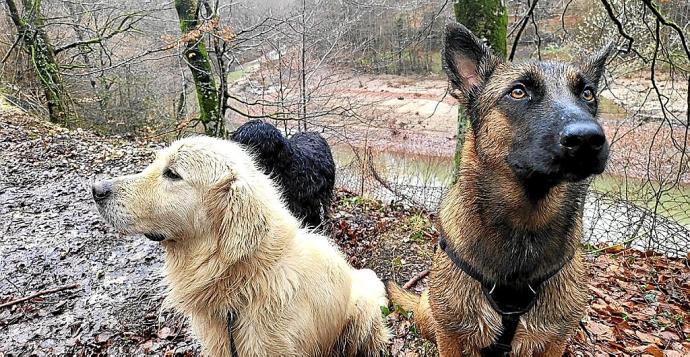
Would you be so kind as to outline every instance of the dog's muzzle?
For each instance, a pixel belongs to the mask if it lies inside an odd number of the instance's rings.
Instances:
[[[565,126],[559,135],[559,145],[561,153],[561,163],[563,172],[567,176],[572,176],[576,179],[583,179],[594,174],[599,174],[604,171],[608,157],[608,144],[602,127],[597,123],[593,121],[576,121]]]
[[[106,180],[105,180],[94,183],[92,186],[92,195],[95,202],[100,204],[107,199],[112,196],[113,189],[113,185],[112,181]]]

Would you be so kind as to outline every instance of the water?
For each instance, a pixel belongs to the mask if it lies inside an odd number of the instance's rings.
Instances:
[[[619,244],[644,250],[651,249],[672,256],[684,256],[690,249],[690,188],[682,187],[671,190],[657,197],[642,183],[635,184],[609,175],[603,175],[594,180],[585,203],[584,214],[584,242],[594,244]],[[437,210],[444,193],[452,179],[452,158],[382,151],[366,153],[359,149],[357,154],[348,146],[335,146],[333,152],[338,168],[336,181],[337,185],[364,196],[380,200],[386,203],[402,201],[423,207],[430,211]]]

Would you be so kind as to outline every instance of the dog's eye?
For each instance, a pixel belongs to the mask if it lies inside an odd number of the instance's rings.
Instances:
[[[173,170],[171,168],[167,168],[163,173],[163,176],[168,179],[176,181],[176,180],[180,180],[183,178]]]
[[[518,85],[513,88],[510,93],[510,96],[515,99],[522,99],[526,97],[527,93],[523,85]]]
[[[582,98],[587,101],[590,102],[594,100],[594,94],[592,90],[588,88],[586,88],[582,93]]]

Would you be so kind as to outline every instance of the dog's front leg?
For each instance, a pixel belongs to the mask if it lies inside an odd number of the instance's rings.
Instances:
[[[562,341],[552,342],[547,344],[542,352],[536,353],[535,352],[534,356],[539,357],[561,357],[564,352],[566,344],[565,340]]]
[[[191,323],[193,333],[201,340],[206,355],[217,357],[231,357],[230,352],[230,347],[226,320],[213,316],[209,316],[205,314],[199,314],[192,316]]]
[[[479,357],[480,355],[479,351],[474,352],[470,353],[463,351],[462,347],[465,341],[457,334],[449,333],[445,331],[437,330],[436,333],[436,340],[439,353],[439,357]]]

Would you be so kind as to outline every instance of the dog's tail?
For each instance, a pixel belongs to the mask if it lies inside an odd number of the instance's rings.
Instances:
[[[428,291],[424,291],[421,296],[405,290],[394,282],[390,281],[386,285],[387,294],[393,306],[398,306],[406,311],[413,313],[414,321],[424,338],[430,340],[434,340],[435,334],[434,322],[429,303],[428,295]]]
[[[413,293],[405,290],[393,281],[388,281],[386,284],[386,288],[389,299],[392,302],[393,306],[398,305],[404,310],[414,312],[417,308],[419,304],[420,300],[420,296]]]

